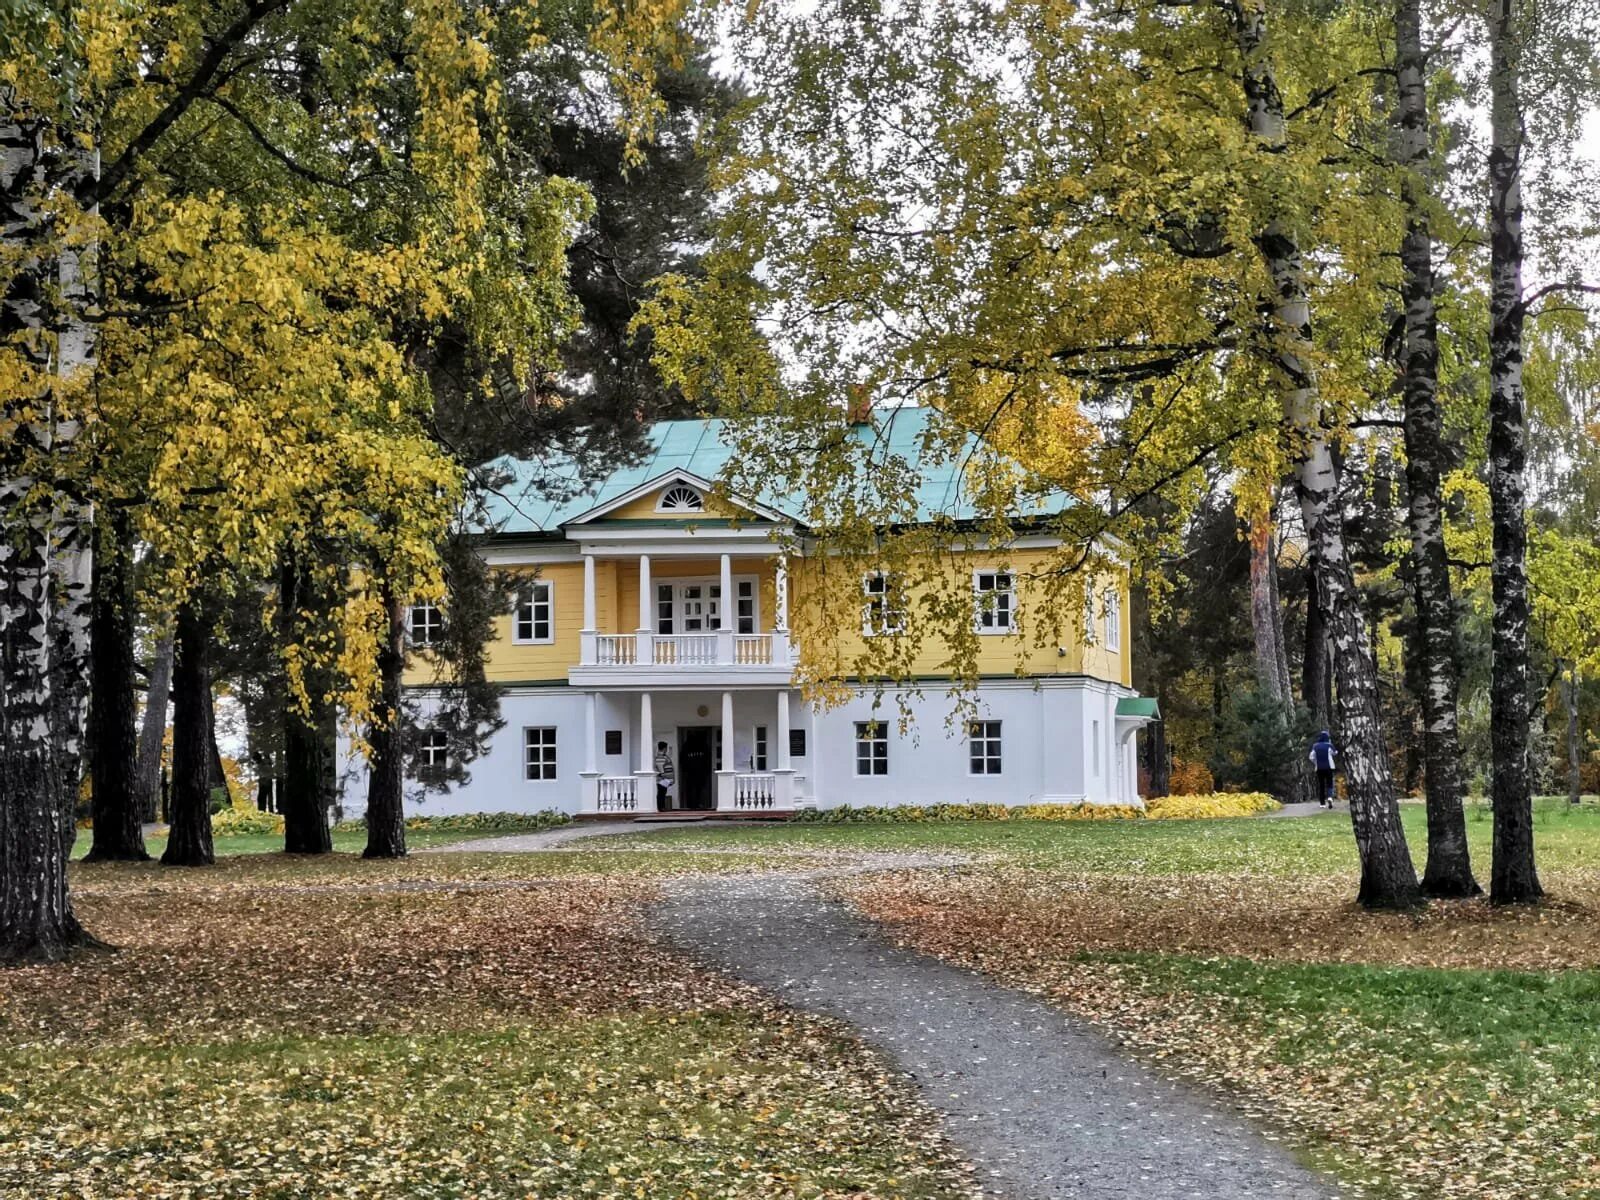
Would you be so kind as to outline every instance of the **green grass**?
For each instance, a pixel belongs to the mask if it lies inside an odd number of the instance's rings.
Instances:
[[[1223,1070],[1248,1091],[1254,1071],[1283,1067],[1304,1082],[1305,1103],[1292,1094],[1271,1108],[1297,1126],[1343,1175],[1380,1195],[1540,1197],[1600,1195],[1600,971],[1530,972],[1426,969],[1336,964],[1267,963],[1235,958],[1206,960],[1145,953],[1098,960],[1129,971],[1137,989],[1198,1013],[1223,1044],[1237,1045],[1243,1029],[1256,1057],[1233,1056]],[[1192,1040],[1176,1022],[1167,1036],[1192,1047]],[[1159,1030],[1155,1039],[1163,1058],[1185,1046],[1162,1046]]]
[[[214,852],[219,857],[273,853],[283,851],[283,838],[281,834],[236,834],[214,837]],[[520,831],[489,828],[471,831],[408,830],[406,837],[408,849],[421,849],[429,847],[451,845]],[[334,850],[359,854],[366,845],[366,831],[352,829],[335,829],[332,836]],[[73,859],[82,859],[88,852],[92,839],[91,831],[79,830],[73,849]],[[163,834],[146,838],[146,850],[157,859],[165,849],[167,837]]]
[[[1347,813],[1280,819],[1247,818],[1188,821],[986,821],[915,824],[790,824],[708,829],[678,829],[641,835],[639,839],[678,849],[737,848],[752,852],[780,850],[831,851],[948,851],[998,855],[1060,870],[1163,875],[1253,873],[1281,876],[1353,873],[1357,861]],[[1537,848],[1542,867],[1600,867],[1600,806],[1586,804],[1574,810],[1563,799],[1540,799],[1535,810]],[[1487,871],[1492,824],[1488,809],[1473,804],[1468,810],[1468,832],[1480,871]],[[1420,867],[1426,849],[1425,812],[1419,804],[1401,807],[1409,844]]]
[[[861,1061],[859,1048],[813,1025],[752,1011],[553,1019],[492,1031],[399,1036],[263,1039],[188,1045],[141,1044],[99,1051],[76,1048],[0,1052],[0,1124],[14,1135],[0,1146],[0,1195],[9,1197],[114,1195],[300,1197],[498,1198],[604,1196],[747,1197],[863,1194],[928,1199],[958,1195],[949,1163],[926,1149],[920,1118],[908,1117],[903,1096]]]

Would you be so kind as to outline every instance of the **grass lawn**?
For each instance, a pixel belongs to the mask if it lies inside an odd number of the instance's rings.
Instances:
[[[486,828],[472,831],[419,829],[407,830],[407,849],[419,849],[449,845],[505,835],[522,830]],[[217,856],[257,855],[283,851],[283,834],[233,834],[214,837],[214,851]],[[336,829],[332,836],[334,850],[342,852],[360,853],[365,848],[367,837],[365,830]],[[73,859],[82,859],[88,852],[93,837],[89,830],[79,830],[73,849]],[[165,832],[145,838],[147,851],[157,859],[165,849],[167,839]]]
[[[671,832],[651,838],[680,849],[696,844],[761,849],[961,851],[976,857],[968,866],[839,879],[837,890],[910,943],[1048,996],[1171,1071],[1218,1089],[1367,1194],[1382,1197],[1600,1198],[1600,808],[1545,801],[1537,814],[1541,873],[1552,902],[1533,911],[1499,911],[1479,902],[1434,905],[1421,915],[1365,914],[1354,907],[1355,857],[1347,815],[1185,822],[1019,822],[907,825],[807,825]],[[1477,870],[1488,878],[1490,820],[1481,807],[1468,814]],[[1404,819],[1414,851],[1425,847],[1422,809],[1407,804]]]
[[[607,851],[518,856],[459,853],[372,864],[350,856],[237,855],[201,871],[118,864],[75,865],[73,883],[85,925],[122,949],[0,974],[0,1198],[240,1197],[903,1197],[939,1200],[972,1194],[965,1174],[907,1088],[856,1042],[828,1023],[786,1010],[669,952],[642,934],[638,916],[663,873],[751,867],[754,856]]]

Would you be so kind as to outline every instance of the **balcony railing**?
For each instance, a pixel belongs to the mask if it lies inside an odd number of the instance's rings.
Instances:
[[[789,668],[793,666],[794,650],[786,630],[752,634],[737,634],[725,630],[709,633],[677,634],[617,634],[583,633],[580,667],[622,668],[645,667],[690,667]]]
[[[635,812],[638,808],[638,780],[633,776],[602,776],[596,781],[596,812]]]

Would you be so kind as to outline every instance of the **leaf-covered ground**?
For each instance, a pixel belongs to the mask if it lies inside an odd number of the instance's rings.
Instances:
[[[660,874],[703,869],[750,869],[749,856],[598,852],[527,855],[427,855],[400,864],[242,856],[201,872],[104,865],[74,868],[81,916],[120,952],[0,974],[0,1197],[238,1197],[957,1197],[971,1194],[966,1175],[905,1086],[838,1028],[789,1011],[667,952],[640,933],[639,916]]]
[[[1221,1090],[1377,1197],[1600,1197],[1600,868],[1600,818],[1549,808],[1540,817],[1542,872],[1553,902],[1533,911],[1499,911],[1482,902],[1436,905],[1420,916],[1366,914],[1354,907],[1347,817],[1184,824],[1180,826],[1030,830],[1019,843],[1002,827],[937,830],[921,844],[963,847],[984,857],[967,868],[846,878],[834,886],[909,943],[1051,997],[1171,1071]],[[1486,822],[1472,822],[1481,871],[1487,872]]]

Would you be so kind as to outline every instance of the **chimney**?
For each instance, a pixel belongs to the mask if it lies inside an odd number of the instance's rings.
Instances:
[[[850,390],[850,397],[847,410],[847,422],[853,426],[863,426],[872,424],[872,399],[866,385],[862,384],[853,384]]]

